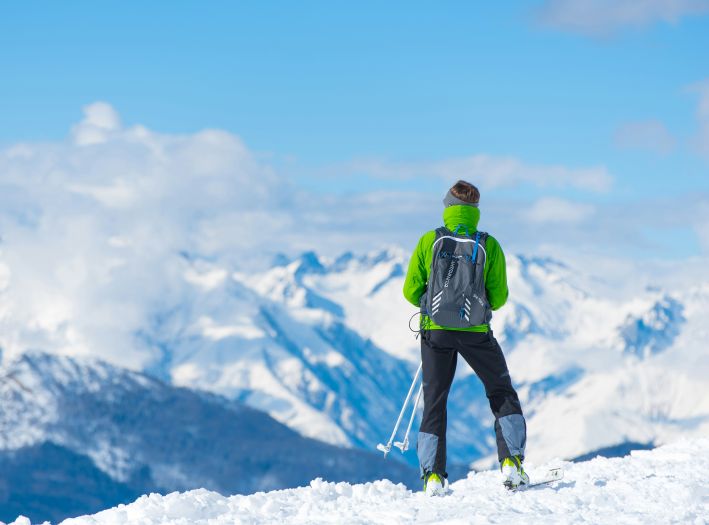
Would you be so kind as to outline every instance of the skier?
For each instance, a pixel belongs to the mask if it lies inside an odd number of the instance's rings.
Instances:
[[[410,261],[403,291],[406,300],[421,308],[421,352],[423,380],[424,412],[418,436],[417,450],[425,494],[440,495],[447,491],[446,452],[447,398],[455,373],[459,353],[482,381],[494,417],[497,449],[505,486],[513,489],[530,482],[523,468],[526,439],[526,424],[517,394],[513,386],[503,353],[489,325],[493,311],[504,305],[508,296],[505,259],[501,247],[493,237],[477,230],[479,219],[479,190],[469,182],[459,181],[445,195],[443,217],[445,227],[425,233],[420,239]]]

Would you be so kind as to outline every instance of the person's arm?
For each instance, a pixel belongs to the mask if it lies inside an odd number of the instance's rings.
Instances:
[[[428,269],[426,263],[426,252],[431,250],[431,231],[421,237],[410,259],[403,289],[403,295],[410,303],[416,306],[420,306],[420,299],[425,291],[428,279]],[[435,231],[432,236],[435,237]]]
[[[509,294],[507,282],[505,256],[498,242],[492,236],[488,236],[486,243],[486,248],[487,256],[485,270],[485,281],[488,300],[491,306],[492,310],[496,310],[503,306],[506,302]]]

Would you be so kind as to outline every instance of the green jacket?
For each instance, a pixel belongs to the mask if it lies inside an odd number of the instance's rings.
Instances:
[[[421,297],[425,292],[432,265],[432,250],[436,235],[435,231],[429,231],[421,237],[411,257],[404,285],[403,292],[406,299],[415,306],[419,307]],[[488,236],[486,246],[486,258],[484,272],[487,297],[492,309],[496,310],[505,304],[508,297],[505,256],[499,244],[492,236]],[[454,205],[444,209],[443,216],[445,227],[454,231],[458,225],[466,226],[472,236],[476,232],[481,212],[476,207],[461,205]],[[421,327],[425,329],[438,329],[457,330],[477,332],[486,332],[490,329],[487,324],[460,329],[443,327],[436,324],[427,316],[422,316]]]

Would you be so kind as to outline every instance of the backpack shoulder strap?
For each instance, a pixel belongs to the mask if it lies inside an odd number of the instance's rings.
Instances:
[[[449,229],[444,226],[440,226],[442,227],[438,227],[435,231],[436,235],[436,239],[437,239],[443,236],[449,236],[454,234],[449,230]]]
[[[485,261],[487,257],[486,246],[486,242],[489,235],[487,232],[478,231],[475,235],[475,243],[473,255],[472,260],[477,261],[478,246],[482,247],[484,253]]]

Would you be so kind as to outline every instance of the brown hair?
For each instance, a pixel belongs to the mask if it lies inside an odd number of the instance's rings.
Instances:
[[[465,202],[473,204],[478,203],[480,198],[480,193],[477,187],[470,183],[462,180],[459,180],[450,190],[451,194],[455,197]]]

